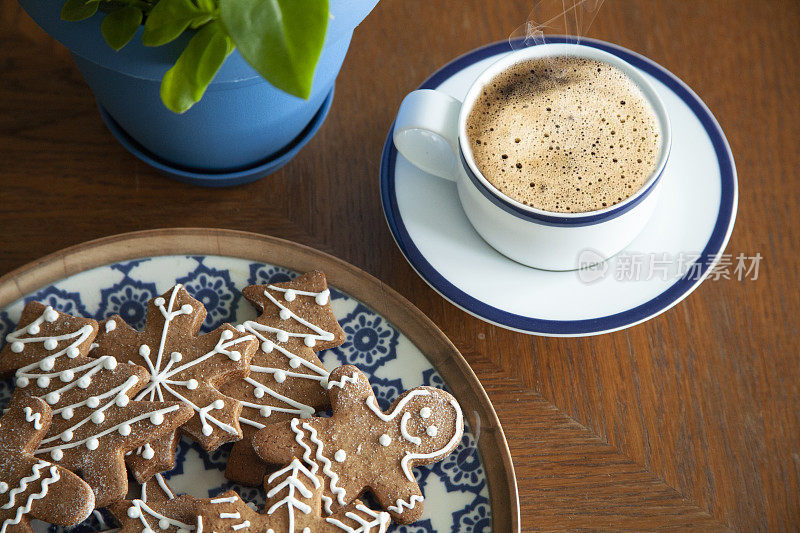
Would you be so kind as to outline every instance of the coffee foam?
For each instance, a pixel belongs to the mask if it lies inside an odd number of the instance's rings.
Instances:
[[[467,132],[475,162],[483,175],[504,194],[526,205],[550,212],[585,212],[603,209],[623,201],[638,191],[653,174],[659,156],[661,137],[656,115],[638,86],[616,67],[596,60],[571,57],[556,57],[528,60],[514,66],[489,81],[468,115]]]

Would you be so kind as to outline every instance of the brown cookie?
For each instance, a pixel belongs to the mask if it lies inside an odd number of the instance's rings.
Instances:
[[[243,405],[240,421],[244,432],[243,440],[234,444],[226,471],[227,478],[245,485],[257,486],[263,483],[266,468],[252,449],[251,436],[266,424],[296,417],[310,417],[317,411],[328,407],[328,397],[325,389],[328,373],[314,352],[340,345],[346,338],[330,307],[330,294],[324,274],[313,270],[289,282],[270,285],[248,286],[243,291],[244,296],[260,310],[260,317],[236,327],[241,331],[255,335],[261,344],[253,359],[249,377],[228,382],[221,390],[226,394],[241,401]]]
[[[213,450],[224,443],[240,439],[242,432],[239,422],[241,407],[239,402],[221,393],[218,389],[225,382],[246,377],[249,371],[249,365],[258,344],[253,334],[243,334],[226,324],[207,334],[197,334],[206,316],[205,307],[178,284],[162,295],[153,299],[148,304],[146,328],[139,333],[116,315],[102,322],[96,346],[91,355],[95,357],[114,356],[118,362],[130,362],[146,367],[150,373],[150,380],[136,396],[137,400],[164,400],[179,401],[192,408],[193,417],[182,425],[181,430],[199,443],[206,450]],[[174,465],[178,434],[174,432],[148,444],[128,459],[136,480],[144,482],[157,472],[171,469]]]
[[[151,533],[158,531],[165,533],[189,533],[198,530],[198,499],[187,495],[176,496],[161,475],[157,473],[152,480],[141,485],[139,498],[117,502],[109,507],[110,511],[121,525],[120,532],[125,533]]]
[[[272,474],[265,483],[267,500],[263,514],[244,502],[235,491],[229,491],[216,498],[201,501],[199,509],[204,530],[219,533],[311,532],[318,533],[384,533],[391,522],[389,513],[372,510],[357,500],[339,510],[336,514],[327,517],[322,510],[323,482],[296,458],[288,466]]]
[[[454,398],[446,392],[432,387],[418,387],[402,394],[392,405],[388,414],[381,411],[366,376],[353,365],[338,367],[330,375],[328,385],[333,414],[330,418],[315,417],[305,420],[299,419],[268,425],[253,437],[254,449],[264,461],[274,464],[287,464],[295,457],[301,457],[313,473],[323,476],[325,488],[322,498],[327,512],[335,512],[369,489],[383,506],[397,522],[406,524],[417,520],[422,512],[424,498],[411,470],[415,466],[438,461],[453,451],[463,435],[463,415],[460,407]]]
[[[86,519],[94,508],[95,501],[92,489],[72,472],[41,459],[34,457],[33,453],[49,429],[52,412],[46,402],[17,391],[13,398],[9,409],[0,421],[0,533],[33,533],[29,521],[31,517],[64,526],[76,525]]]
[[[53,409],[53,419],[49,432],[35,452],[80,475],[94,490],[97,507],[101,507],[123,498],[128,486],[124,455],[173,431],[191,416],[191,409],[178,402],[131,401],[146,384],[150,376],[144,368],[129,363],[120,364],[112,357],[89,358],[85,355],[97,330],[97,322],[64,314],[37,302],[29,302],[23,311],[18,329],[7,336],[8,343],[0,354],[4,371],[16,369],[16,387],[31,395],[44,399]]]

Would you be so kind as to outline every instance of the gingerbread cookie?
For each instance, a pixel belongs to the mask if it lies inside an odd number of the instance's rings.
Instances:
[[[270,425],[259,431],[253,438],[254,449],[264,461],[274,464],[287,464],[295,457],[301,457],[313,474],[322,476],[325,486],[322,498],[327,512],[334,513],[369,489],[383,506],[397,522],[406,524],[417,520],[422,512],[424,498],[411,470],[415,466],[438,461],[453,451],[463,435],[463,417],[461,408],[453,397],[445,391],[430,387],[418,387],[404,393],[393,404],[387,414],[381,411],[366,376],[354,366],[347,365],[336,369],[330,375],[328,385],[333,414],[330,418],[297,419]]]
[[[181,430],[199,443],[206,450],[213,450],[224,443],[240,439],[242,435],[239,419],[241,406],[239,402],[221,393],[217,388],[227,381],[244,378],[248,375],[250,362],[258,344],[254,335],[241,333],[226,323],[209,334],[197,335],[206,316],[205,307],[178,284],[162,295],[148,302],[146,327],[142,332],[132,329],[118,314],[106,320],[101,325],[96,347],[90,354],[95,357],[115,357],[118,362],[130,362],[146,367],[150,373],[150,380],[136,396],[136,400],[178,400],[193,409],[195,415],[181,426]],[[147,481],[153,474],[173,468],[178,435],[174,432],[136,451],[128,461],[138,482]]]
[[[200,506],[201,520],[206,531],[221,533],[285,533],[303,532],[326,533],[384,533],[390,523],[390,516],[387,512],[374,511],[358,500],[342,508],[335,515],[327,516],[322,511],[321,500],[324,488],[321,480],[296,458],[288,466],[270,475],[265,484],[267,499],[263,515],[242,500],[235,491],[229,491],[216,498],[207,500]]]
[[[92,489],[72,472],[41,459],[34,457],[33,453],[48,430],[51,422],[52,412],[46,402],[18,392],[13,398],[9,409],[0,421],[0,533],[33,533],[29,521],[31,517],[64,526],[76,525],[86,519],[94,508],[95,501]]]
[[[143,368],[133,364],[120,364],[111,356],[92,358],[86,356],[98,328],[97,321],[70,316],[37,302],[29,302],[23,310],[18,329],[7,336],[8,343],[0,354],[3,372],[15,369],[17,389],[45,400],[53,409],[53,420],[48,433],[34,454],[38,457],[43,456],[81,476],[94,490],[97,507],[101,507],[124,497],[128,486],[124,455],[129,452],[172,432],[192,415],[191,409],[178,402],[133,401],[132,398],[149,382],[149,373]]]
[[[324,274],[314,270],[289,282],[245,287],[243,295],[260,310],[260,316],[255,320],[245,322],[237,328],[258,338],[260,346],[253,359],[249,378],[232,380],[221,388],[224,393],[241,401],[243,408],[240,420],[244,433],[243,440],[234,444],[226,471],[228,479],[247,485],[256,486],[262,484],[266,469],[252,449],[251,436],[266,424],[296,417],[310,417],[317,411],[328,407],[328,397],[325,389],[328,373],[314,352],[340,345],[346,338],[330,307],[330,294]]]
[[[152,480],[141,485],[139,498],[120,501],[110,506],[111,512],[121,525],[120,533],[152,533],[156,531],[164,533],[190,533],[195,531],[202,532],[202,526],[198,527],[198,499],[187,495],[176,496],[160,474],[156,474]]]

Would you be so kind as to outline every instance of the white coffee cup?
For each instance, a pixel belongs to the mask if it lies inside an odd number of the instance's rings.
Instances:
[[[412,92],[402,102],[395,124],[393,138],[396,148],[410,162],[424,171],[456,182],[460,200],[468,219],[484,240],[499,252],[516,261],[529,266],[549,270],[569,270],[589,266],[581,263],[587,250],[592,250],[598,260],[606,259],[621,251],[642,231],[655,209],[671,145],[670,121],[663,103],[643,74],[631,65],[614,55],[590,46],[570,43],[545,43],[510,52],[486,69],[473,84],[462,102],[440,91],[425,89]],[[661,132],[661,145],[654,172],[639,191],[623,201],[602,210],[579,213],[548,212],[525,205],[502,193],[483,176],[475,164],[466,133],[466,122],[470,111],[486,83],[515,64],[532,58],[568,56],[592,59],[617,67],[638,86],[654,110]]]

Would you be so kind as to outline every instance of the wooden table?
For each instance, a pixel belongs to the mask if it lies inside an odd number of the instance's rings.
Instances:
[[[205,190],[167,180],[126,152],[104,127],[91,94],[66,52],[34,25],[13,0],[0,0],[0,177],[3,233],[0,274],[68,245],[111,234],[140,229],[181,226],[223,227],[261,232],[301,242],[336,255],[372,273],[406,296],[441,327],[473,366],[492,399],[507,433],[518,476],[524,529],[685,527],[702,529],[793,530],[800,528],[800,344],[798,340],[800,232],[800,188],[796,175],[800,160],[800,3],[760,0],[607,1],[588,34],[644,53],[682,78],[706,101],[726,132],[738,165],[740,193],[739,217],[727,252],[763,255],[759,279],[707,281],[682,304],[657,318],[629,330],[594,338],[562,339],[530,337],[490,326],[453,307],[431,290],[407,265],[385,225],[378,197],[378,157],[399,101],[432,71],[456,55],[504,37],[525,20],[533,0],[384,0],[356,33],[338,83],[333,110],[317,137],[283,170],[258,183],[226,190]]]

